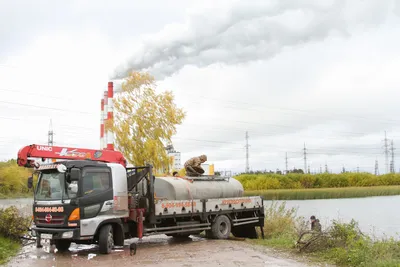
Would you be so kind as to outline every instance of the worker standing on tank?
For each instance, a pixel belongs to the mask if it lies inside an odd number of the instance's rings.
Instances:
[[[200,176],[205,172],[203,168],[202,169],[201,164],[207,161],[207,157],[206,155],[202,155],[200,156],[191,158],[185,162],[184,166],[186,171],[186,175],[189,176]]]

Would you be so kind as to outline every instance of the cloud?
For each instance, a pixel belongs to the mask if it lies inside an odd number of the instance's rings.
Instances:
[[[117,67],[111,79],[123,79],[130,70],[149,70],[157,79],[163,79],[178,72],[186,65],[192,65],[203,67],[217,63],[230,64],[239,64],[271,58],[280,53],[284,49],[319,41],[331,36],[349,36],[354,30],[375,27],[385,21],[394,1],[380,1],[376,0],[360,1],[348,0],[322,1],[285,1],[277,0],[268,2],[262,1],[239,1],[228,8],[224,7],[213,12],[191,14],[186,24],[167,27],[158,34],[146,38],[132,54],[127,61]]]

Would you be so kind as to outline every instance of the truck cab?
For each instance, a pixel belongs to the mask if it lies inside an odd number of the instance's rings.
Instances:
[[[110,236],[116,234],[120,237],[112,240],[117,240],[119,244],[123,244],[123,233],[120,218],[129,216],[126,169],[121,165],[116,163],[107,163],[83,160],[57,162],[53,164],[43,164],[38,168],[39,174],[36,188],[34,189],[33,220],[32,234],[37,237],[38,243],[43,238],[52,240],[58,250],[67,250],[72,242],[83,244],[88,243],[107,243]],[[100,230],[101,226],[106,224],[114,224],[121,227],[113,227],[117,230],[111,231],[109,228],[107,234]],[[27,186],[32,186],[30,181]]]

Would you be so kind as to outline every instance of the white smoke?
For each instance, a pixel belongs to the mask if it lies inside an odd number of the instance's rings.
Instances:
[[[271,58],[279,53],[285,48],[290,48],[311,42],[320,41],[330,36],[350,36],[354,30],[377,26],[385,21],[390,11],[394,10],[395,0],[333,0],[329,1],[301,0],[280,0],[268,1],[263,0],[259,1],[237,1],[230,9],[213,10],[214,14],[206,13],[191,14],[187,24],[172,28],[167,28],[159,33],[144,40],[141,44],[125,63],[117,67],[112,79],[121,79],[127,76],[128,72],[134,70],[139,71],[143,70],[148,71],[158,79],[162,79],[177,72],[186,65],[192,65],[203,67],[216,63],[231,64],[238,64]]]

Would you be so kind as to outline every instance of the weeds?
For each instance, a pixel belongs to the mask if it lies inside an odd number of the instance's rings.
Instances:
[[[244,174],[234,177],[241,182],[245,190],[262,190],[285,189],[298,189],[321,188],[332,188],[355,187],[387,186],[400,185],[400,174],[394,174],[374,175],[370,173],[346,173],[334,174],[330,173],[314,174],[307,174],[291,173],[286,175],[276,174]]]
[[[260,195],[269,200],[299,200],[314,199],[353,198],[375,196],[379,196],[400,195],[400,186],[374,186],[370,187],[354,187],[332,188],[321,188],[299,189],[258,190],[258,191],[245,190],[244,194],[248,196],[256,195]]]

